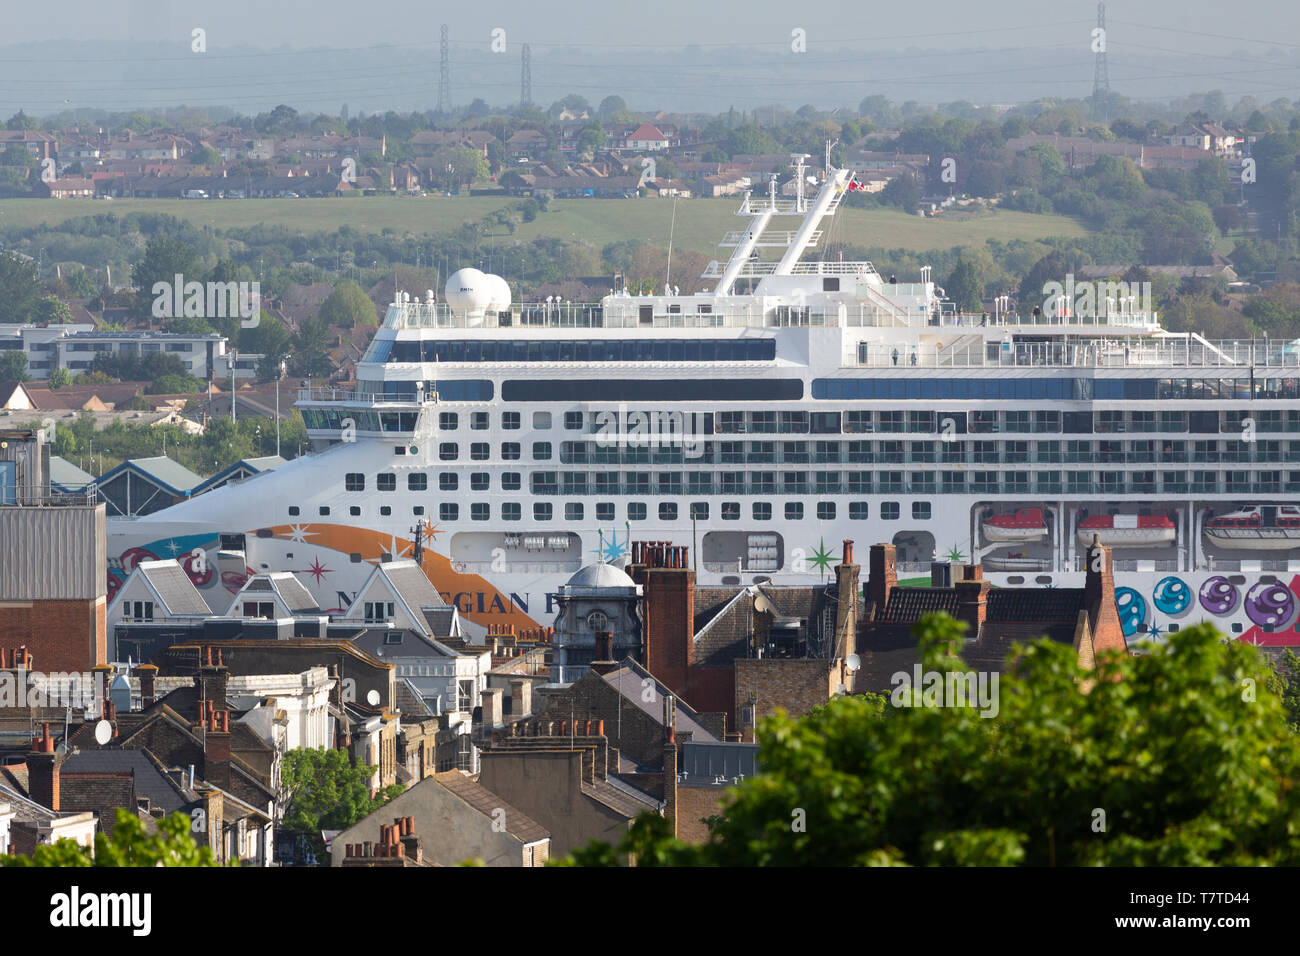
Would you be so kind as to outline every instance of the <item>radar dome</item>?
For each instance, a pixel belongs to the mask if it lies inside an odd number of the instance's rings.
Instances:
[[[445,287],[445,300],[453,311],[459,313],[482,313],[488,306],[492,298],[491,288],[488,281],[489,277],[476,268],[465,268],[459,270],[450,276]]]
[[[512,294],[509,286],[505,279],[498,275],[488,273],[486,277],[486,285],[491,295],[488,310],[494,312],[502,312],[510,309]]]

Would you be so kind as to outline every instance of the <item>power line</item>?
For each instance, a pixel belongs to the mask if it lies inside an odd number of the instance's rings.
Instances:
[[[521,60],[521,83],[520,106],[526,107],[532,104],[531,50],[529,44],[525,43],[522,47]]]
[[[1100,111],[1103,125],[1108,125],[1110,89],[1106,45],[1105,2],[1097,2],[1097,26],[1094,32],[1094,42],[1096,49],[1094,70],[1093,103],[1094,112]]]
[[[450,109],[449,97],[450,90],[449,49],[449,32],[447,24],[442,24],[441,29],[439,85],[438,89],[437,112],[445,115]]]

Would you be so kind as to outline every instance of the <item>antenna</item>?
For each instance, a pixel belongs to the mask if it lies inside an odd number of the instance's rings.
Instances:
[[[449,33],[447,24],[442,24],[441,29],[439,83],[437,105],[437,112],[445,114],[450,109],[449,94],[450,81],[449,76]]]
[[[1094,113],[1101,115],[1103,124],[1108,125],[1109,97],[1110,92],[1106,46],[1105,2],[1097,2],[1097,29],[1094,33],[1095,55],[1093,102]]]
[[[521,107],[526,107],[532,103],[531,87],[532,83],[531,70],[531,52],[529,44],[523,44],[521,55]]]

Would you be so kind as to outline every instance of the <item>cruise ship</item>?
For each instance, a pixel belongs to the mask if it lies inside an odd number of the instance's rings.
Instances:
[[[358,368],[354,391],[305,387],[297,397],[315,452],[142,518],[110,519],[110,595],[140,559],[179,557],[219,611],[250,573],[295,571],[325,610],[346,609],[375,562],[414,556],[471,632],[495,624],[529,628],[554,622],[556,589],[587,563],[626,563],[633,539],[686,546],[700,584],[811,583],[828,578],[844,539],[896,544],[902,578],[929,577],[933,561],[980,562],[995,585],[1082,586],[1084,548],[1095,538],[1112,548],[1120,616],[1132,644],[1208,619],[1233,638],[1265,645],[1300,644],[1300,348],[1278,341],[1215,341],[1162,329],[1155,314],[1131,295],[1055,296],[1031,311],[963,314],[924,271],[914,283],[883,276],[869,262],[816,259],[842,199],[859,185],[852,170],[831,168],[813,191],[799,157],[794,196],[769,188],[746,195],[723,245],[732,255],[709,265],[710,292],[632,295],[617,289],[598,303],[515,303],[504,280],[467,268],[450,277],[443,296],[397,294]]]

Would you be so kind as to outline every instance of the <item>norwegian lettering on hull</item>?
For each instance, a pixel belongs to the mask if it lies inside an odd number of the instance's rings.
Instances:
[[[344,591],[336,591],[336,600],[337,598],[339,608],[344,610],[349,609],[353,600],[353,596]]]

